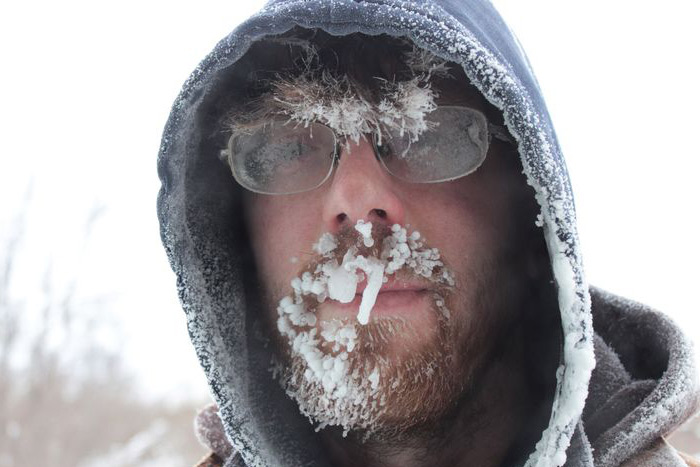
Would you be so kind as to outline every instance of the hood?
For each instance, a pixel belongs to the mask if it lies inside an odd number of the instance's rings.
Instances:
[[[249,317],[244,284],[246,268],[240,248],[248,242],[240,235],[242,221],[239,191],[218,160],[220,147],[213,144],[209,133],[217,110],[212,97],[227,77],[233,65],[259,38],[283,33],[295,27],[319,28],[333,35],[358,33],[404,36],[443,59],[460,64],[471,83],[477,87],[489,102],[502,111],[506,126],[516,140],[525,177],[534,190],[541,211],[538,218],[547,246],[558,296],[563,342],[549,424],[526,461],[527,466],[561,466],[574,449],[583,450],[590,459],[590,445],[579,427],[595,362],[591,297],[582,266],[573,196],[566,167],[537,82],[519,43],[489,1],[443,0],[273,0],[221,41],[189,77],[175,102],[164,132],[157,165],[162,185],[157,204],[163,242],[177,277],[178,293],[187,316],[188,330],[216,402],[228,438],[248,466],[275,466],[328,465],[310,424],[276,384],[270,384],[269,353],[256,340],[255,322]],[[690,392],[675,390],[684,397]],[[681,366],[691,361],[685,356]]]

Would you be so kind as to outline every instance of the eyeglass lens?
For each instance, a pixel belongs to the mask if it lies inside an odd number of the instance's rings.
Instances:
[[[336,143],[335,133],[325,125],[315,123],[306,127],[281,120],[274,120],[231,138],[229,145],[230,162],[234,176],[239,183],[252,191],[269,194],[289,194],[312,190],[326,181],[332,172]],[[431,183],[452,180],[466,175],[477,169],[485,159],[488,148],[488,122],[481,112],[467,107],[441,106],[429,115],[429,129],[413,140],[408,132],[392,129],[382,135],[381,144],[375,138],[375,146],[380,160],[388,172],[405,181],[415,183]]]

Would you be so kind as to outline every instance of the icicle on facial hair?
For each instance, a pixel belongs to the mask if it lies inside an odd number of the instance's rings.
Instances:
[[[343,303],[349,303],[355,298],[359,276],[357,271],[361,270],[366,274],[367,284],[363,294],[357,317],[358,322],[363,325],[368,324],[370,312],[376,301],[377,296],[382,285],[385,281],[384,274],[385,268],[383,263],[375,258],[366,258],[362,255],[356,256],[357,250],[351,247],[345,254],[341,265],[330,271],[328,278],[328,297]],[[374,246],[374,241],[371,235],[372,224],[359,220],[354,229],[362,235],[363,243],[366,247]]]
[[[408,233],[406,229],[396,223],[382,240],[381,249],[368,250],[376,244],[372,234],[372,223],[359,220],[354,228],[358,235],[354,245],[347,246],[345,252],[339,251],[339,239],[330,233],[324,233],[312,247],[320,258],[312,272],[308,270],[291,281],[293,294],[283,298],[278,305],[278,331],[288,340],[292,359],[292,375],[285,381],[287,392],[299,402],[301,412],[311,420],[319,423],[318,429],[331,425],[341,425],[346,433],[350,430],[359,428],[371,430],[377,418],[381,415],[384,397],[380,383],[383,372],[379,365],[361,372],[351,370],[351,354],[358,344],[358,327],[367,325],[382,284],[387,281],[387,277],[403,269],[441,289],[454,287],[453,274],[445,268],[437,249],[425,247],[419,232]],[[356,298],[358,284],[367,279],[356,318],[357,322],[337,319],[319,323],[315,312],[319,304],[329,299],[348,304]],[[446,321],[449,315],[444,298],[436,293],[434,297],[435,307]],[[379,257],[357,254],[361,251],[380,251]]]

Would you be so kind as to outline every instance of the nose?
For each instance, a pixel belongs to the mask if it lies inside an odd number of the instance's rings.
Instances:
[[[347,225],[354,226],[359,219],[389,225],[397,223],[404,224],[405,210],[404,203],[395,190],[397,181],[382,167],[375,155],[374,147],[367,138],[361,138],[358,144],[351,142],[341,145],[340,158],[329,187],[323,207],[323,221],[328,232],[335,233]]]

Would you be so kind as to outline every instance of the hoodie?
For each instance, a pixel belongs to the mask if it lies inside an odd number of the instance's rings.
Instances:
[[[461,65],[469,81],[503,114],[504,122],[516,142],[524,174],[541,210],[536,223],[541,226],[551,263],[561,321],[562,346],[548,425],[521,464],[527,466],[685,465],[682,459],[664,443],[662,438],[694,413],[700,401],[690,342],[666,317],[644,306],[592,287],[586,282],[577,232],[574,200],[565,163],[539,87],[522,47],[492,5],[484,0],[273,0],[223,39],[192,73],[173,105],[163,136],[157,163],[162,187],[157,201],[162,240],[174,272],[191,339],[209,383],[227,441],[232,447],[226,465],[267,466],[330,466],[311,425],[268,374],[270,353],[260,342],[245,290],[246,273],[245,248],[249,248],[242,227],[240,190],[218,159],[220,149],[211,135],[221,109],[215,97],[250,46],[266,36],[282,34],[295,27],[318,29],[337,36],[355,33],[400,35],[443,59]]]

